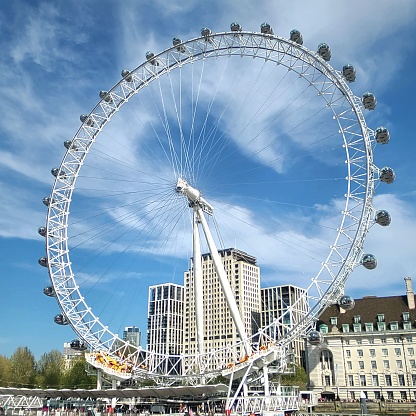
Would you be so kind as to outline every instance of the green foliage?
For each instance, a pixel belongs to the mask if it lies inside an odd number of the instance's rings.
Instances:
[[[2,355],[0,355],[0,386],[6,386],[6,387],[10,385],[11,377],[11,363],[10,359]]]
[[[63,388],[67,388],[72,389],[77,388],[90,389],[96,387],[96,378],[93,376],[87,374],[87,364],[84,357],[80,357],[71,365],[69,369],[64,372],[61,383]]]
[[[10,359],[11,365],[11,382],[14,386],[19,387],[31,387],[34,385],[36,374],[36,361],[34,356],[32,352],[26,347],[18,347],[11,357]]]
[[[62,353],[56,350],[53,350],[48,353],[45,353],[42,355],[37,363],[37,368],[36,383],[40,388],[56,387],[60,385],[63,371],[64,362]]]
[[[298,386],[300,390],[306,390],[307,384],[307,374],[305,370],[302,366],[296,365],[294,367],[294,372],[291,374],[285,374],[281,376],[281,385],[288,386]]]

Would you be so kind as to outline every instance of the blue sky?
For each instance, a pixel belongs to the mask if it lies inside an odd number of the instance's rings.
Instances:
[[[365,245],[366,250],[378,256],[379,264],[376,270],[355,269],[347,284],[347,292],[356,297],[367,295],[395,295],[404,293],[404,276],[414,277],[416,262],[413,239],[416,229],[414,158],[416,147],[413,130],[416,52],[414,47],[416,3],[402,0],[400,6],[388,1],[351,1],[335,5],[330,1],[285,3],[265,1],[122,1],[18,1],[0,5],[1,78],[0,123],[0,185],[3,197],[0,207],[1,292],[0,354],[9,355],[19,346],[27,346],[38,356],[75,338],[72,329],[54,324],[53,317],[59,310],[55,300],[43,295],[42,290],[48,283],[47,271],[36,263],[44,253],[44,241],[36,232],[45,222],[46,209],[41,200],[50,193],[54,181],[50,169],[58,166],[64,154],[63,142],[73,137],[80,125],[79,115],[91,111],[98,101],[98,90],[108,90],[119,81],[121,68],[133,69],[143,62],[147,51],[159,52],[171,46],[172,38],[176,36],[184,40],[199,36],[202,27],[210,27],[214,33],[229,30],[230,23],[237,20],[247,31],[258,31],[262,21],[270,22],[276,35],[287,37],[295,26],[302,32],[305,46],[314,51],[322,40],[330,45],[332,52],[331,65],[340,70],[344,63],[351,63],[357,68],[357,81],[350,86],[357,96],[368,90],[376,95],[378,103],[375,112],[365,114],[371,129],[384,124],[392,134],[389,145],[375,148],[376,166],[393,166],[397,176],[395,184],[378,186],[374,205],[392,213],[392,224],[388,228],[373,226]],[[283,86],[274,98],[282,117],[273,124],[267,105],[249,128],[242,129],[244,121],[252,115],[259,95],[220,122],[228,145],[216,170],[202,169],[198,183],[207,198],[216,203],[224,246],[233,246],[255,252],[262,243],[263,249],[255,254],[264,271],[263,284],[304,283],[322,253],[330,228],[312,226],[312,218],[319,214],[319,223],[332,225],[342,193],[334,181],[320,181],[305,185],[307,178],[338,178],[338,159],[343,157],[329,145],[312,145],[313,152],[299,151],[299,141],[315,137],[318,130],[331,135],[330,119],[314,110],[315,100],[308,92],[301,96],[303,101],[294,100],[303,84],[294,83],[290,96],[283,95]],[[174,176],[163,163],[163,154],[152,157],[143,150],[152,147],[149,126],[154,126],[149,104],[153,93],[148,94],[127,106],[111,124],[86,164],[71,211],[75,250],[72,259],[79,281],[92,308],[118,331],[122,324],[140,326],[145,335],[147,291],[148,285],[168,281],[180,284],[190,256],[189,215],[182,201],[172,199],[172,212],[181,214],[174,238],[165,234],[149,262],[149,247],[124,251],[105,233],[87,243],[83,235],[100,223],[100,215],[94,219],[90,197],[108,189],[107,198],[100,199],[101,209],[114,197],[115,188],[108,184],[117,162],[104,165],[100,155],[117,150],[118,160],[128,161],[125,165],[152,169],[166,186]],[[241,136],[247,144],[259,125],[268,125],[262,145],[280,128],[288,133],[300,111],[297,107],[314,116],[309,124],[279,147],[258,154],[261,160],[246,160],[245,169],[233,169],[234,155],[245,151],[233,147],[232,135],[241,127]],[[200,102],[207,104],[219,78],[222,90],[217,92],[218,102],[235,93],[234,83],[241,75],[240,83],[261,73],[262,89],[269,94],[280,72],[263,72],[255,63],[223,73],[215,61],[204,72],[211,90],[201,91]],[[259,170],[257,165],[278,158],[268,173],[281,182],[278,197],[269,195],[270,187],[265,184],[265,170]],[[112,246],[103,256],[90,257],[99,248]],[[293,251],[284,242],[293,237],[298,245]],[[124,212],[120,202],[115,216],[120,219]],[[273,229],[274,238],[264,232],[265,228]],[[191,112],[184,99],[183,112]],[[128,156],[139,148],[134,160]],[[127,176],[128,167],[117,174]],[[174,217],[164,217],[170,225]]]

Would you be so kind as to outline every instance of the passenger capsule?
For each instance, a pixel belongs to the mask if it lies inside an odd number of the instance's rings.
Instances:
[[[51,202],[51,198],[49,197],[44,197],[42,201],[45,206],[49,206]]]
[[[387,210],[380,210],[376,212],[375,217],[375,222],[380,225],[382,226],[386,226],[390,225],[391,221],[391,217]]]
[[[322,343],[323,339],[321,333],[315,330],[314,330],[310,332],[307,337],[308,342],[312,345],[318,345]]]
[[[127,82],[132,82],[133,80],[133,78],[131,74],[130,75],[130,71],[124,69],[124,70],[121,71],[121,75],[123,79],[124,78]]]
[[[106,102],[109,103],[113,102],[111,95],[106,91],[101,90],[99,93],[100,98]]]
[[[70,348],[74,350],[81,351],[86,350],[87,348],[85,344],[78,339],[77,339],[70,341]]]
[[[54,289],[50,286],[46,286],[45,288],[44,286],[43,292],[46,296],[50,297],[54,297],[55,295]]]
[[[298,44],[303,45],[303,38],[299,30],[295,29],[292,29],[290,33],[290,40]]]
[[[39,235],[40,235],[44,237],[46,236],[46,227],[42,227],[44,226],[38,228],[38,230]]]
[[[273,35],[273,30],[271,26],[266,22],[265,22],[260,25],[261,32],[262,34],[266,34]]]
[[[38,259],[39,266],[40,265],[44,267],[48,267],[48,261],[46,257],[42,257]]]
[[[362,103],[365,109],[372,110],[376,107],[376,99],[374,95],[370,92],[367,92],[363,94],[362,99]]]
[[[340,299],[339,301],[339,305],[342,309],[346,310],[350,310],[353,309],[355,305],[355,301],[354,300],[351,296],[347,295],[343,295]]]
[[[182,41],[180,38],[176,38],[176,37],[172,39],[173,46],[175,46],[177,51],[182,53],[186,52],[184,51],[186,50],[184,45],[181,45]]]
[[[93,127],[94,125],[94,120],[90,117],[84,114],[83,114],[81,115],[80,116],[80,121],[84,124],[85,124],[90,127]]]
[[[64,144],[63,142],[65,148],[69,150],[71,149],[77,151],[78,149],[76,145],[73,140],[66,140],[65,142],[64,140]]]
[[[61,325],[68,325],[69,322],[65,316],[61,314],[57,314],[56,316],[55,314],[54,321],[55,323]]]
[[[376,268],[377,266],[377,261],[374,255],[370,254],[364,254],[361,261],[362,265],[367,269],[371,270]]]
[[[206,39],[204,40],[208,40],[212,33],[212,31],[208,28],[205,27],[201,29],[201,36],[202,36]]]
[[[377,142],[378,143],[382,144],[386,144],[389,142],[390,136],[388,129],[382,126],[378,127],[377,127],[375,131],[375,138]]]
[[[322,43],[318,45],[318,48],[317,53],[326,61],[330,61],[331,57],[331,51],[329,47],[326,43]]]
[[[159,64],[155,58],[154,59],[155,55],[153,52],[149,51],[148,51],[145,56],[146,56],[146,60],[152,64],[154,66],[158,66]]]
[[[386,183],[389,184],[393,183],[396,177],[394,172],[392,168],[388,167],[383,167],[379,172],[379,176],[381,181]]]
[[[55,177],[65,178],[66,174],[62,169],[57,168],[53,168],[51,171],[51,174]]]
[[[242,28],[240,24],[235,22],[233,22],[232,24],[231,22],[230,28],[232,32],[241,32],[242,30]]]
[[[356,78],[356,71],[354,67],[352,65],[348,64],[346,66],[345,64],[342,70],[343,75],[348,82],[354,82]]]

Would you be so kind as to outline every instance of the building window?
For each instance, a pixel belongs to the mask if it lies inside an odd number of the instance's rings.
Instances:
[[[377,322],[384,322],[384,314],[377,314]]]
[[[412,374],[412,382],[413,386],[416,386],[416,374]]]
[[[403,322],[403,329],[405,330],[409,330],[413,329],[411,327],[411,323],[409,322]]]
[[[407,400],[407,395],[406,391],[402,391],[400,392],[401,396],[402,401],[403,400]]]
[[[373,330],[373,323],[365,323],[365,331],[368,332],[372,332]]]
[[[389,361],[387,360],[383,360],[383,365],[384,369],[388,369],[390,368]]]
[[[357,353],[359,357],[363,357],[363,350],[362,349],[358,349],[357,352]]]
[[[352,370],[352,362],[351,361],[347,361],[347,368],[350,370]]]
[[[364,375],[360,375],[360,386],[366,386],[366,376]]]
[[[349,375],[348,378],[349,386],[354,386],[354,377],[353,375]]]
[[[321,324],[319,327],[319,332],[324,333],[328,333],[328,326],[324,324]]]
[[[351,351],[350,350],[346,350],[346,357],[351,357]]]
[[[358,362],[359,364],[359,369],[363,370],[364,368],[364,361],[360,361]]]
[[[377,327],[378,331],[385,331],[386,329],[385,322],[377,322]]]
[[[400,338],[399,337],[395,337],[394,339],[394,343],[400,343]]]
[[[393,330],[398,330],[398,322],[396,321],[391,321],[390,324],[390,329]]]
[[[413,342],[412,338],[413,337],[410,336],[406,337],[407,342],[411,343],[412,342]]]
[[[399,348],[395,348],[394,350],[395,356],[400,356],[401,354],[401,349]]]
[[[373,375],[372,378],[373,386],[379,386],[379,382],[378,375]]]
[[[354,323],[353,326],[353,332],[361,332],[361,324],[357,323]]]
[[[356,324],[361,322],[361,318],[360,315],[355,315],[353,319],[353,322]]]
[[[409,364],[411,368],[416,368],[416,361],[414,359],[410,359],[412,360],[409,360]]]
[[[371,349],[369,350],[370,356],[371,357],[375,357],[376,356],[375,349]]]
[[[387,339],[385,338],[381,338],[381,342],[382,344],[386,344],[387,343]]]
[[[371,367],[373,370],[377,369],[377,362],[375,361],[371,361]]]
[[[394,395],[393,391],[387,391],[387,396],[388,400],[392,400],[394,399]]]
[[[331,385],[330,381],[330,377],[329,375],[325,375],[325,386],[329,386]]]
[[[396,365],[398,369],[402,369],[403,367],[403,365],[402,360],[396,360]]]
[[[337,324],[337,317],[331,317],[330,320],[330,322],[332,326],[336,326]]]
[[[398,380],[399,386],[405,386],[405,379],[403,374],[398,374]]]
[[[391,375],[387,374],[385,376],[385,385],[388,386],[392,386],[392,382]]]
[[[368,343],[371,344],[375,344],[374,338],[368,338]]]
[[[344,333],[348,333],[349,331],[349,324],[342,324],[342,332]]]
[[[383,348],[382,351],[382,355],[384,356],[388,356],[388,349],[387,348]]]
[[[403,321],[409,321],[410,319],[410,313],[408,312],[404,312],[403,311],[402,316]]]
[[[362,339],[357,339],[356,343],[357,341],[357,345],[362,345]]]

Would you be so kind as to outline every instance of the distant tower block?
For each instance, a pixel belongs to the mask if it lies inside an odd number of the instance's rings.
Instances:
[[[410,277],[405,277],[404,279],[405,281],[406,291],[408,306],[411,310],[415,309],[415,299],[414,294],[412,288],[412,281]]]

